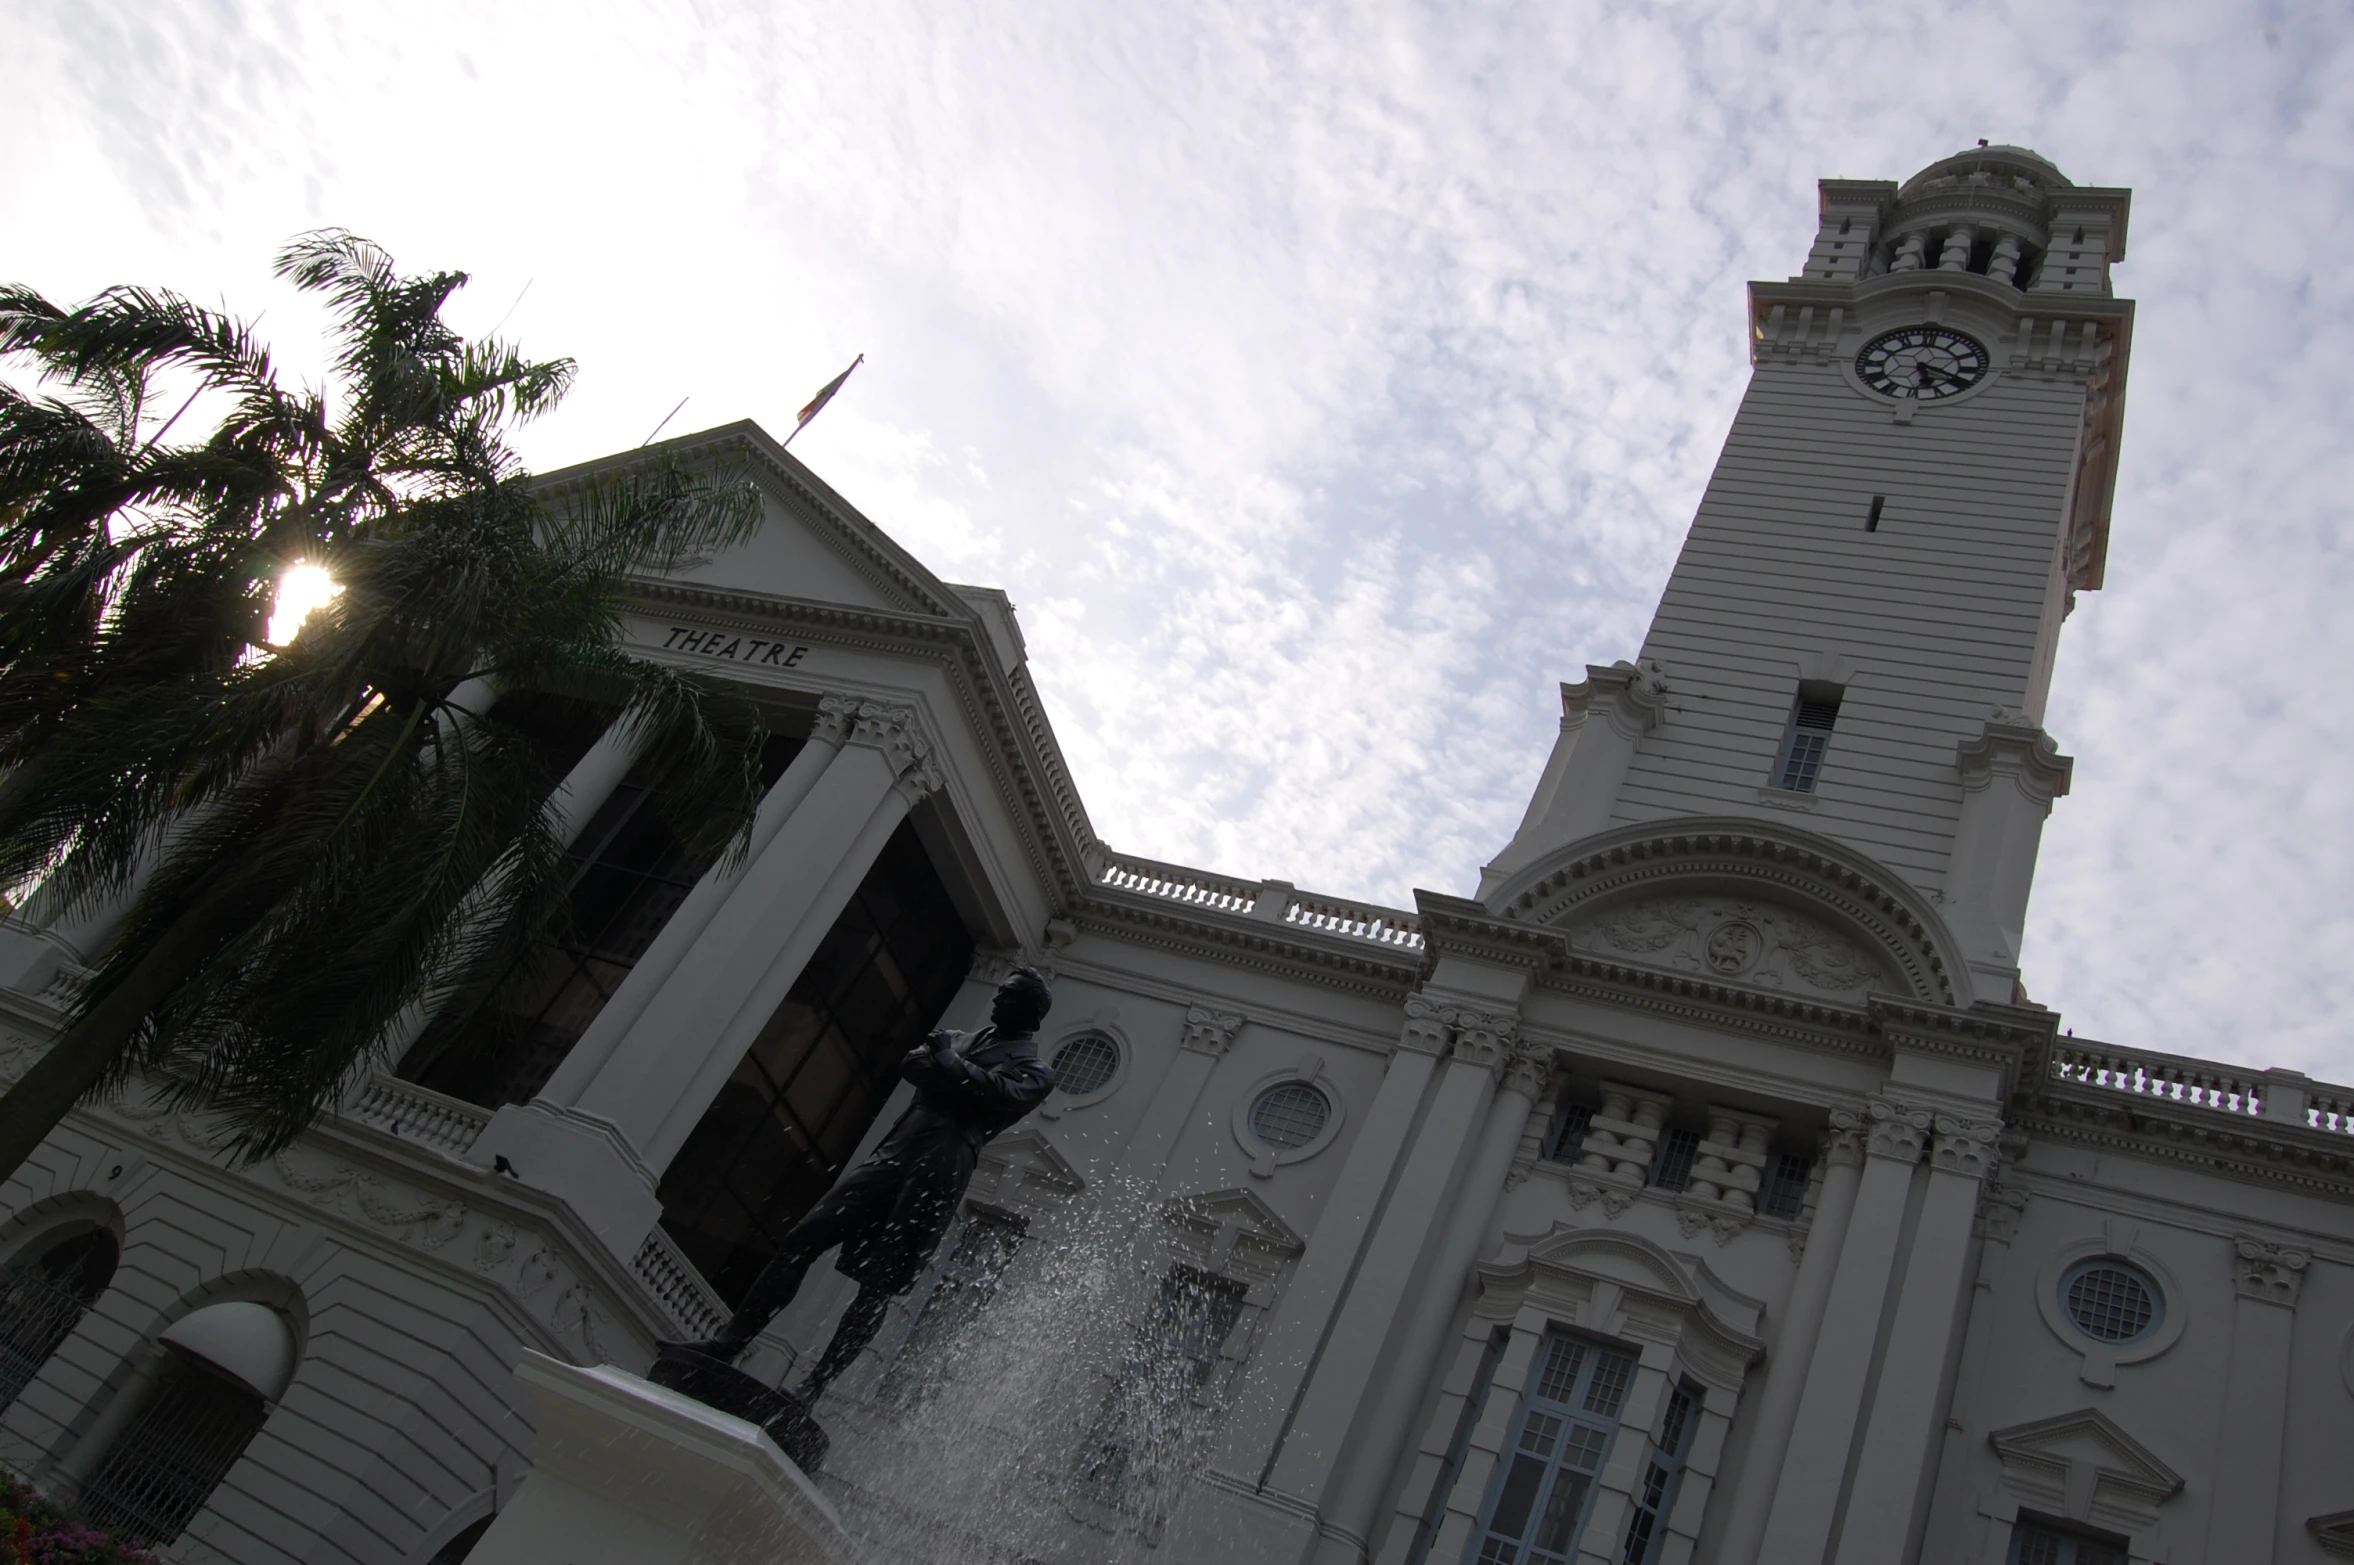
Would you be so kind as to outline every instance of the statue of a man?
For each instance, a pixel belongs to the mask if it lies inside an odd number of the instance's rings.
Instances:
[[[916,1098],[867,1160],[844,1175],[792,1229],[717,1338],[661,1346],[732,1361],[795,1296],[810,1265],[826,1250],[841,1246],[836,1268],[861,1285],[828,1347],[795,1394],[809,1403],[867,1346],[884,1318],[890,1299],[915,1285],[952,1222],[984,1144],[1042,1103],[1055,1087],[1053,1073],[1037,1058],[1035,1034],[1052,1004],[1048,985],[1035,969],[1022,966],[998,986],[989,1025],[969,1034],[938,1030],[903,1059],[898,1073],[916,1089]]]

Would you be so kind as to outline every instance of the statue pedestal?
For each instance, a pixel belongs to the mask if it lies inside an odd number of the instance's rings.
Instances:
[[[606,1365],[583,1370],[528,1351],[515,1373],[534,1410],[538,1444],[531,1473],[469,1556],[469,1565],[839,1565],[862,1559],[828,1501],[758,1426]]]

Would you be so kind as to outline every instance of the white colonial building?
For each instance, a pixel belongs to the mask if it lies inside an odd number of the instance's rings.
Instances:
[[[2018,953],[2040,832],[2071,767],[2041,726],[2061,623],[2103,571],[2134,310],[2110,285],[2127,240],[2127,193],[2074,185],[2034,154],[1993,146],[1893,182],[1825,181],[1819,236],[1799,276],[1750,288],[1755,372],[1644,646],[1563,686],[1560,736],[1518,833],[1478,875],[1394,909],[1132,858],[1097,840],[1040,704],[1007,596],[942,582],[756,427],[736,424],[658,449],[751,472],[769,511],[752,544],[645,587],[631,632],[644,653],[752,693],[777,737],[751,854],[727,871],[685,846],[660,811],[664,770],[560,702],[508,697],[569,766],[578,927],[463,1015],[446,1015],[297,1148],[252,1168],[225,1164],[217,1126],[137,1093],[75,1114],[6,1191],[0,1266],[0,1458],[194,1563],[444,1565],[461,1559],[534,1458],[520,1355],[644,1368],[655,1338],[708,1331],[793,1219],[895,1114],[893,1062],[931,1026],[976,1024],[993,978],[1018,959],[1050,970],[1057,1097],[988,1150],[961,1230],[822,1411],[836,1442],[819,1483],[876,1560],[1442,1565],[2077,1565],[2354,1559],[2354,1090],[2071,1038],[2020,986]],[[110,929],[107,915],[0,939],[0,1059],[21,1070]],[[848,1286],[824,1270],[749,1362],[775,1377],[821,1346]]]

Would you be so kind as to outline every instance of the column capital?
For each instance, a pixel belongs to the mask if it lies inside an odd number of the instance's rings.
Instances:
[[[1822,1156],[1827,1167],[1860,1167],[1864,1161],[1868,1129],[1866,1110],[1862,1104],[1835,1105],[1829,1112],[1829,1128],[1823,1139]]]
[[[2000,1119],[1969,1119],[1941,1113],[1934,1116],[1933,1168],[1961,1174],[1974,1180],[1984,1177],[1994,1166],[1998,1141],[2003,1129]]]
[[[881,750],[896,777],[903,778],[911,772],[927,772],[929,780],[923,791],[928,792],[940,785],[940,769],[932,757],[934,745],[913,705],[862,699],[858,704],[845,741]]]
[[[1931,1111],[1883,1097],[1873,1097],[1866,1106],[1867,1150],[1870,1156],[1890,1159],[1910,1165],[1919,1161],[1933,1121]]]
[[[946,780],[945,773],[935,758],[925,755],[899,773],[893,784],[893,789],[905,796],[911,807],[944,786]]]
[[[1526,1097],[1532,1105],[1539,1100],[1551,1078],[1555,1064],[1553,1051],[1548,1047],[1523,1044],[1512,1051],[1504,1067],[1501,1089]]]
[[[820,697],[818,718],[812,728],[812,738],[838,747],[845,742],[856,722],[863,698],[851,695],[828,694]]]
[[[1181,1040],[1181,1047],[1216,1058],[1221,1056],[1229,1049],[1245,1019],[1239,1014],[1214,1011],[1207,1007],[1196,1005],[1187,1009]]]
[[[1416,994],[1408,997],[1404,1005],[1405,1019],[1401,1031],[1400,1048],[1405,1051],[1435,1056],[1444,1052],[1451,1037],[1448,1011],[1421,994]]]
[[[1492,1076],[1501,1076],[1514,1052],[1517,1039],[1518,1016],[1509,1012],[1495,1012],[1466,1007],[1449,1010],[1448,1019],[1455,1031],[1453,1058],[1488,1070]]]
[[[2243,1234],[2235,1236],[2234,1279],[2237,1296],[2294,1309],[2299,1299],[2303,1278],[2312,1258],[2308,1250]]]

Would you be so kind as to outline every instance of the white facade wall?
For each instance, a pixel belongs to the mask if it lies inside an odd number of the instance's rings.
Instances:
[[[719,1305],[655,1227],[661,1171],[898,820],[911,818],[982,951],[944,1022],[973,1026],[1006,963],[1037,961],[1056,984],[1044,1048],[1095,1031],[1120,1049],[1110,1082],[1054,1101],[988,1148],[970,1202],[1029,1231],[962,1352],[975,1376],[908,1413],[887,1381],[931,1294],[920,1285],[821,1409],[838,1442],[819,1485],[883,1557],[1409,1565],[1476,1558],[1494,1476],[1514,1459],[1525,1388],[1557,1332],[1630,1357],[1618,1429],[1595,1471],[1576,1559],[1620,1562],[1672,1404],[1688,1398],[1691,1432],[1648,1558],[1681,1564],[2003,1563],[2021,1524],[2089,1527],[2143,1561],[2324,1560],[2354,1551],[2354,1091],[2075,1041],[2017,988],[2017,939],[2041,824],[2068,772],[2038,723],[2068,597],[2099,585],[2131,308],[2107,287],[2124,242],[2124,194],[2069,186],[2032,156],[1991,148],[1897,186],[1827,181],[1822,233],[1799,278],[1754,289],[1758,369],[1639,660],[1566,685],[1563,737],[1522,828],[1469,899],[1424,892],[1410,913],[1128,858],[1096,841],[1040,711],[1004,595],[943,584],[749,425],[668,448],[745,461],[770,497],[771,525],[747,548],[647,589],[632,635],[647,653],[747,687],[811,733],[741,868],[712,874],[537,1101],[493,1113],[380,1080],[282,1159],[225,1168],[202,1114],[163,1113],[147,1091],[77,1113],[6,1190],[0,1256],[78,1221],[108,1225],[124,1246],[114,1283],[0,1422],[0,1459],[67,1489],[86,1479],[139,1398],[169,1322],[220,1297],[264,1301],[295,1323],[300,1363],[262,1433],[169,1558],[419,1565],[514,1490],[533,1447],[513,1368],[525,1350],[640,1369],[656,1336],[709,1330]],[[1170,1266],[1233,1291],[1233,1320],[1184,1413],[1187,1482],[1113,1501],[1071,1477],[1075,1450]],[[1991,347],[1993,376],[1945,406],[1897,406],[1855,379],[1854,353],[1876,331],[1931,319]],[[2061,1275],[2096,1256],[2136,1266],[2160,1291],[2160,1327],[2112,1351],[2068,1323]],[[14,1075],[56,1023],[55,944],[10,930],[0,1075]],[[1845,691],[1819,787],[1769,786],[1801,680]],[[850,1288],[821,1271],[748,1363],[775,1376],[820,1347]],[[1333,1111],[1318,1141],[1272,1153],[1246,1127],[1259,1092],[1309,1082]],[[1755,1210],[1771,1157],[1814,1160],[1795,1218]],[[1689,1184],[1667,1189],[1647,1173],[1670,1130],[1698,1136]],[[943,1449],[1007,1491],[977,1509],[942,1472]],[[1551,1128],[1572,1103],[1597,1113],[1580,1147],[1550,1158]],[[1936,266],[1979,245],[2027,283]]]

